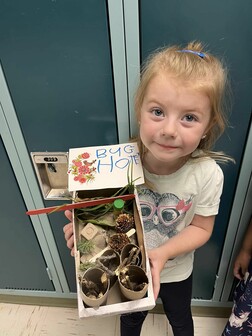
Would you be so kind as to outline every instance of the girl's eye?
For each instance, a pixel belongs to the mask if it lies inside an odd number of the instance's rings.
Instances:
[[[185,121],[190,122],[197,121],[196,117],[192,115],[186,115],[184,118]]]
[[[152,111],[153,115],[159,117],[164,115],[162,111],[159,109],[153,109]]]

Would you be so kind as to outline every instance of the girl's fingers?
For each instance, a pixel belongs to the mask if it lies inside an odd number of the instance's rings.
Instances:
[[[67,241],[67,247],[72,250],[74,245],[74,239],[73,234]]]
[[[71,252],[71,256],[74,257],[74,248],[72,248]]]
[[[66,210],[64,213],[68,220],[71,221],[72,221],[73,216],[72,218],[72,212],[70,210]]]
[[[71,223],[66,224],[63,228],[63,232],[65,233],[66,236],[67,232],[70,236],[71,235],[73,234],[73,224]]]
[[[67,247],[71,250],[71,256],[74,256],[74,244],[73,227],[73,223],[71,222],[67,224],[63,227],[64,236],[67,243]],[[72,221],[72,213],[70,210],[66,210],[64,213],[68,220]]]
[[[68,240],[72,238],[73,240],[73,230],[72,223],[70,223],[66,225],[63,230],[64,232],[64,236],[66,241],[68,242]]]

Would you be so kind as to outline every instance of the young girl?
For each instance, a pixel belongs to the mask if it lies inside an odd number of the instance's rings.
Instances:
[[[160,50],[151,56],[143,68],[140,83],[135,96],[135,109],[139,126],[138,144],[140,149],[146,182],[140,189],[139,195],[147,248],[151,267],[155,300],[159,296],[162,301],[165,313],[172,327],[174,336],[190,336],[194,335],[191,309],[192,277],[194,251],[208,241],[212,233],[215,217],[218,211],[223,182],[223,173],[215,159],[222,161],[230,160],[223,154],[210,151],[213,145],[226,126],[223,111],[224,95],[226,83],[226,71],[220,61],[209,53],[205,52],[201,43],[193,41],[184,48],[173,46]],[[121,336],[139,336],[147,311],[121,315]],[[63,228],[69,249],[73,247],[72,224],[70,223]],[[71,212],[65,212],[66,216],[71,220]]]
[[[252,216],[250,222],[239,253],[235,261],[233,270],[234,276],[240,280],[235,290],[234,295],[234,302],[231,314],[229,320],[226,325],[222,336],[245,336],[252,335]]]

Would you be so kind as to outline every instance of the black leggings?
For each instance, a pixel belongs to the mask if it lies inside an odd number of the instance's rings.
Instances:
[[[159,296],[162,301],[164,310],[167,317],[172,327],[173,332],[174,336],[193,336],[194,334],[192,317],[191,310],[192,281],[192,274],[189,278],[183,281],[170,283],[162,283],[160,289]],[[149,311],[145,311],[143,312],[139,312],[121,315],[121,336],[140,336],[142,325]]]

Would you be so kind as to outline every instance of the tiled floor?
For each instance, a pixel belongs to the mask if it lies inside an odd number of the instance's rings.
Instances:
[[[99,318],[79,319],[76,308],[51,307],[30,305],[25,305],[6,303],[0,303],[0,336],[62,336],[66,335],[73,336],[119,336],[119,320],[118,316]],[[173,336],[172,332],[164,314],[154,314],[150,313],[147,318],[144,324],[141,336]],[[201,317],[194,317],[195,331],[195,336],[220,336],[227,319],[225,318]]]

